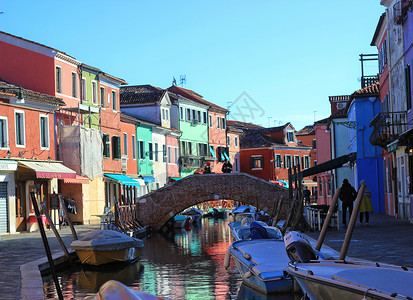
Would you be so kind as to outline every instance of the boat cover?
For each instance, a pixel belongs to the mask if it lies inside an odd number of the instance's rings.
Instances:
[[[123,233],[112,230],[98,230],[90,233],[81,239],[71,242],[71,248],[76,251],[76,250],[109,251],[121,250],[122,249],[136,247],[138,248],[143,247],[144,243],[143,241],[139,239],[133,238]]]

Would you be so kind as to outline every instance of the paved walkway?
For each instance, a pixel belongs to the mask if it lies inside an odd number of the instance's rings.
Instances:
[[[358,219],[354,229],[347,256],[374,261],[413,267],[413,224],[382,214],[371,214],[369,225],[360,225]],[[344,239],[347,228],[342,228],[338,231],[337,229],[329,229],[324,240],[324,244],[340,252]],[[304,233],[314,239],[318,239],[320,231],[308,232]]]
[[[44,260],[47,260],[46,254],[39,231],[31,233],[25,233],[9,235],[2,235],[0,243],[0,261],[2,262],[0,270],[0,299],[18,299],[28,297],[21,294],[21,286],[25,286],[30,288],[30,299],[38,299],[45,296],[38,290],[40,272],[36,266]],[[55,254],[62,251],[60,245],[51,230],[46,230],[47,235],[52,254]],[[70,229],[71,228],[65,227],[58,232],[70,252],[70,244],[73,240]],[[83,236],[87,233],[94,230],[99,229],[99,225],[77,225],[75,229],[79,237]],[[39,260],[37,264],[30,264],[31,262]],[[30,273],[30,276],[23,276]]]

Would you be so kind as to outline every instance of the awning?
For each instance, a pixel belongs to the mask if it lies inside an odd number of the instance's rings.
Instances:
[[[179,177],[171,177],[172,180],[177,181],[183,178]]]
[[[89,179],[86,177],[81,176],[77,175],[76,174],[76,178],[64,178],[63,181],[64,183],[77,184],[89,184]]]
[[[112,174],[104,173],[104,176],[124,185],[129,186],[134,186],[139,187],[140,185],[138,181],[127,176],[120,174]]]
[[[146,183],[151,182],[155,182],[155,178],[153,176],[149,176],[141,175],[143,179],[145,182]]]
[[[390,153],[395,152],[397,150],[399,141],[397,138],[396,140],[392,142],[387,145],[387,152]]]
[[[230,162],[230,159],[227,153],[225,152],[224,151],[224,155],[226,159]]]
[[[33,170],[36,174],[36,178],[76,178],[76,172],[58,162],[50,161],[52,162],[24,161],[18,161],[19,165]]]

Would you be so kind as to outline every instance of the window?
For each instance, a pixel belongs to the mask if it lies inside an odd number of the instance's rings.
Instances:
[[[313,150],[316,150],[316,139],[313,139],[312,142],[312,146]]]
[[[127,133],[125,133],[123,134],[124,144],[124,155],[128,155],[128,146],[127,137]]]
[[[144,142],[140,140],[139,143],[139,159],[144,159],[145,157],[145,155]]]
[[[103,109],[105,106],[105,89],[104,87],[100,87],[100,104]]]
[[[188,154],[191,155],[192,155],[192,142],[188,142]]]
[[[120,159],[121,157],[121,152],[120,137],[116,136],[113,136],[112,139],[112,158],[115,159]]]
[[[304,159],[303,166],[306,170],[307,169],[310,167],[310,161],[309,156],[304,156],[303,159]]]
[[[250,168],[253,169],[262,169],[264,165],[264,160],[263,156],[251,156],[250,159]]]
[[[207,124],[207,112],[203,112],[203,124]]]
[[[238,146],[238,137],[235,137],[234,140],[234,144],[237,148]]]
[[[15,115],[15,121],[16,141],[16,145],[19,146],[25,146],[25,129],[24,112],[17,112],[16,110]]]
[[[174,148],[175,160],[175,164],[179,164],[178,159],[178,149],[176,148]]]
[[[287,134],[287,141],[290,142],[294,142],[294,132],[292,131],[288,131]]]
[[[150,160],[152,161],[153,159],[153,146],[152,142],[148,142],[149,159]]]
[[[191,111],[188,107],[186,110],[186,120],[189,121],[191,120]]]
[[[168,163],[171,163],[171,147],[168,147]]]
[[[169,120],[169,109],[165,109],[166,120]]]
[[[180,120],[184,120],[184,114],[183,107],[178,108],[181,110],[179,110],[180,114]]]
[[[98,103],[98,98],[97,83],[96,81],[92,81],[92,103],[95,105],[99,104]]]
[[[112,91],[112,108],[115,112],[117,108],[116,94],[116,91]]]
[[[0,148],[9,148],[8,131],[8,119],[5,117],[0,117]]]
[[[285,155],[285,164],[284,164],[286,169],[288,169],[292,167],[291,160],[291,156],[289,155]]]
[[[227,137],[227,145],[230,146],[231,144],[231,140],[229,134]]]
[[[411,85],[411,70],[410,65],[407,65],[405,69],[405,88],[407,103],[407,110],[410,110],[412,107],[411,99],[412,101],[411,94],[411,90],[412,92]]]
[[[56,91],[57,93],[61,93],[62,91],[62,74],[61,67],[57,66],[56,66]]]
[[[221,118],[221,129],[225,130],[226,128],[226,119],[225,118]]]
[[[163,154],[162,152],[163,156],[163,162],[166,162],[166,153],[167,155],[166,150],[166,145],[162,145],[163,149]]]
[[[198,110],[197,115],[198,121],[201,122],[201,112],[199,111]]]
[[[192,110],[192,119],[195,120],[197,119],[196,115],[196,111],[194,110]]]
[[[208,145],[204,143],[198,143],[198,155],[201,156],[208,156],[208,152],[207,154],[208,149]]]
[[[181,141],[181,154],[182,156],[186,155],[186,143],[185,141]]]
[[[276,154],[275,157],[275,168],[281,168],[282,166],[282,155],[278,154]]]
[[[81,95],[81,100],[85,102],[87,101],[87,92],[86,79],[84,78],[82,78],[82,84],[81,88],[82,86]]]
[[[132,154],[133,160],[136,160],[136,139],[135,135],[132,135]]]
[[[220,126],[220,117],[217,117],[217,127],[219,130]]]
[[[154,153],[155,161],[158,162],[158,151],[159,147],[158,149],[158,143],[155,143],[155,152]]]
[[[77,74],[74,72],[72,72],[72,97],[77,98]]]
[[[229,159],[227,158],[229,155],[229,149],[226,147],[217,147],[217,158],[219,162],[221,162],[225,160],[225,159]]]
[[[294,155],[294,166],[296,167],[300,167],[300,156],[296,155]]]
[[[165,114],[165,109],[162,108],[162,119],[165,120],[166,119]]]
[[[209,117],[209,127],[212,128],[212,116],[211,115],[207,116]]]
[[[109,135],[105,134],[103,134],[103,139],[102,137],[103,145],[103,156],[107,158],[111,157],[110,156],[110,150],[109,152],[110,146],[110,142]]]
[[[46,115],[41,115],[40,118],[40,135],[41,145],[41,149],[47,149],[50,147],[49,142],[49,127],[48,116]]]

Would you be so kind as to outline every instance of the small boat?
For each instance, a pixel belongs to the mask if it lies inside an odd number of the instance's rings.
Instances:
[[[174,228],[178,228],[176,229],[188,227],[191,223],[192,222],[192,218],[190,216],[184,215],[175,215],[174,218]]]
[[[221,209],[213,208],[213,218],[218,219],[226,218],[225,217],[226,211],[223,209]]]
[[[139,291],[129,287],[117,281],[113,280],[109,280],[101,286],[97,294],[93,296],[87,297],[88,300],[102,300],[100,299],[111,300],[123,299],[134,300],[152,300],[165,299],[167,298],[158,297],[151,294]]]
[[[196,208],[192,207],[187,209],[183,212],[182,211],[182,215],[190,216],[192,219],[192,223],[200,223],[202,218],[203,213],[204,212]]]
[[[229,255],[231,255],[235,263],[244,283],[252,288],[257,290],[265,294],[278,293],[284,293],[293,292],[293,282],[290,276],[284,272],[290,261],[286,253],[284,244],[282,240],[270,239],[257,239],[253,240],[241,240],[233,242],[226,253],[224,261],[224,266],[228,269],[230,260]]]
[[[285,236],[285,243],[288,254],[291,260],[287,269],[288,274],[294,277],[308,299],[351,299],[413,299],[413,269],[405,267],[365,261],[327,260],[319,260],[317,259],[311,246],[306,240],[299,237],[300,233],[291,232]]]
[[[251,235],[254,230],[254,225],[258,224],[263,227],[266,231],[269,239],[274,239],[283,240],[283,236],[281,232],[277,227],[269,226],[265,223],[260,221],[253,221],[250,223],[244,222],[247,219],[245,217],[242,222],[238,221],[231,222],[227,225],[231,228],[231,233],[235,241],[240,240],[247,240],[251,238]]]
[[[144,246],[144,242],[140,239],[134,238],[120,232],[113,230],[98,230],[90,233],[81,239],[71,242],[71,248],[75,250],[82,264],[97,266],[105,265],[109,263],[120,262],[125,263],[134,261],[140,257],[142,247]]]
[[[251,219],[255,220],[257,216],[256,211],[252,208],[248,206],[244,205],[241,205],[233,210],[231,213],[233,217],[234,221],[241,221],[243,218],[248,217],[253,218]]]

